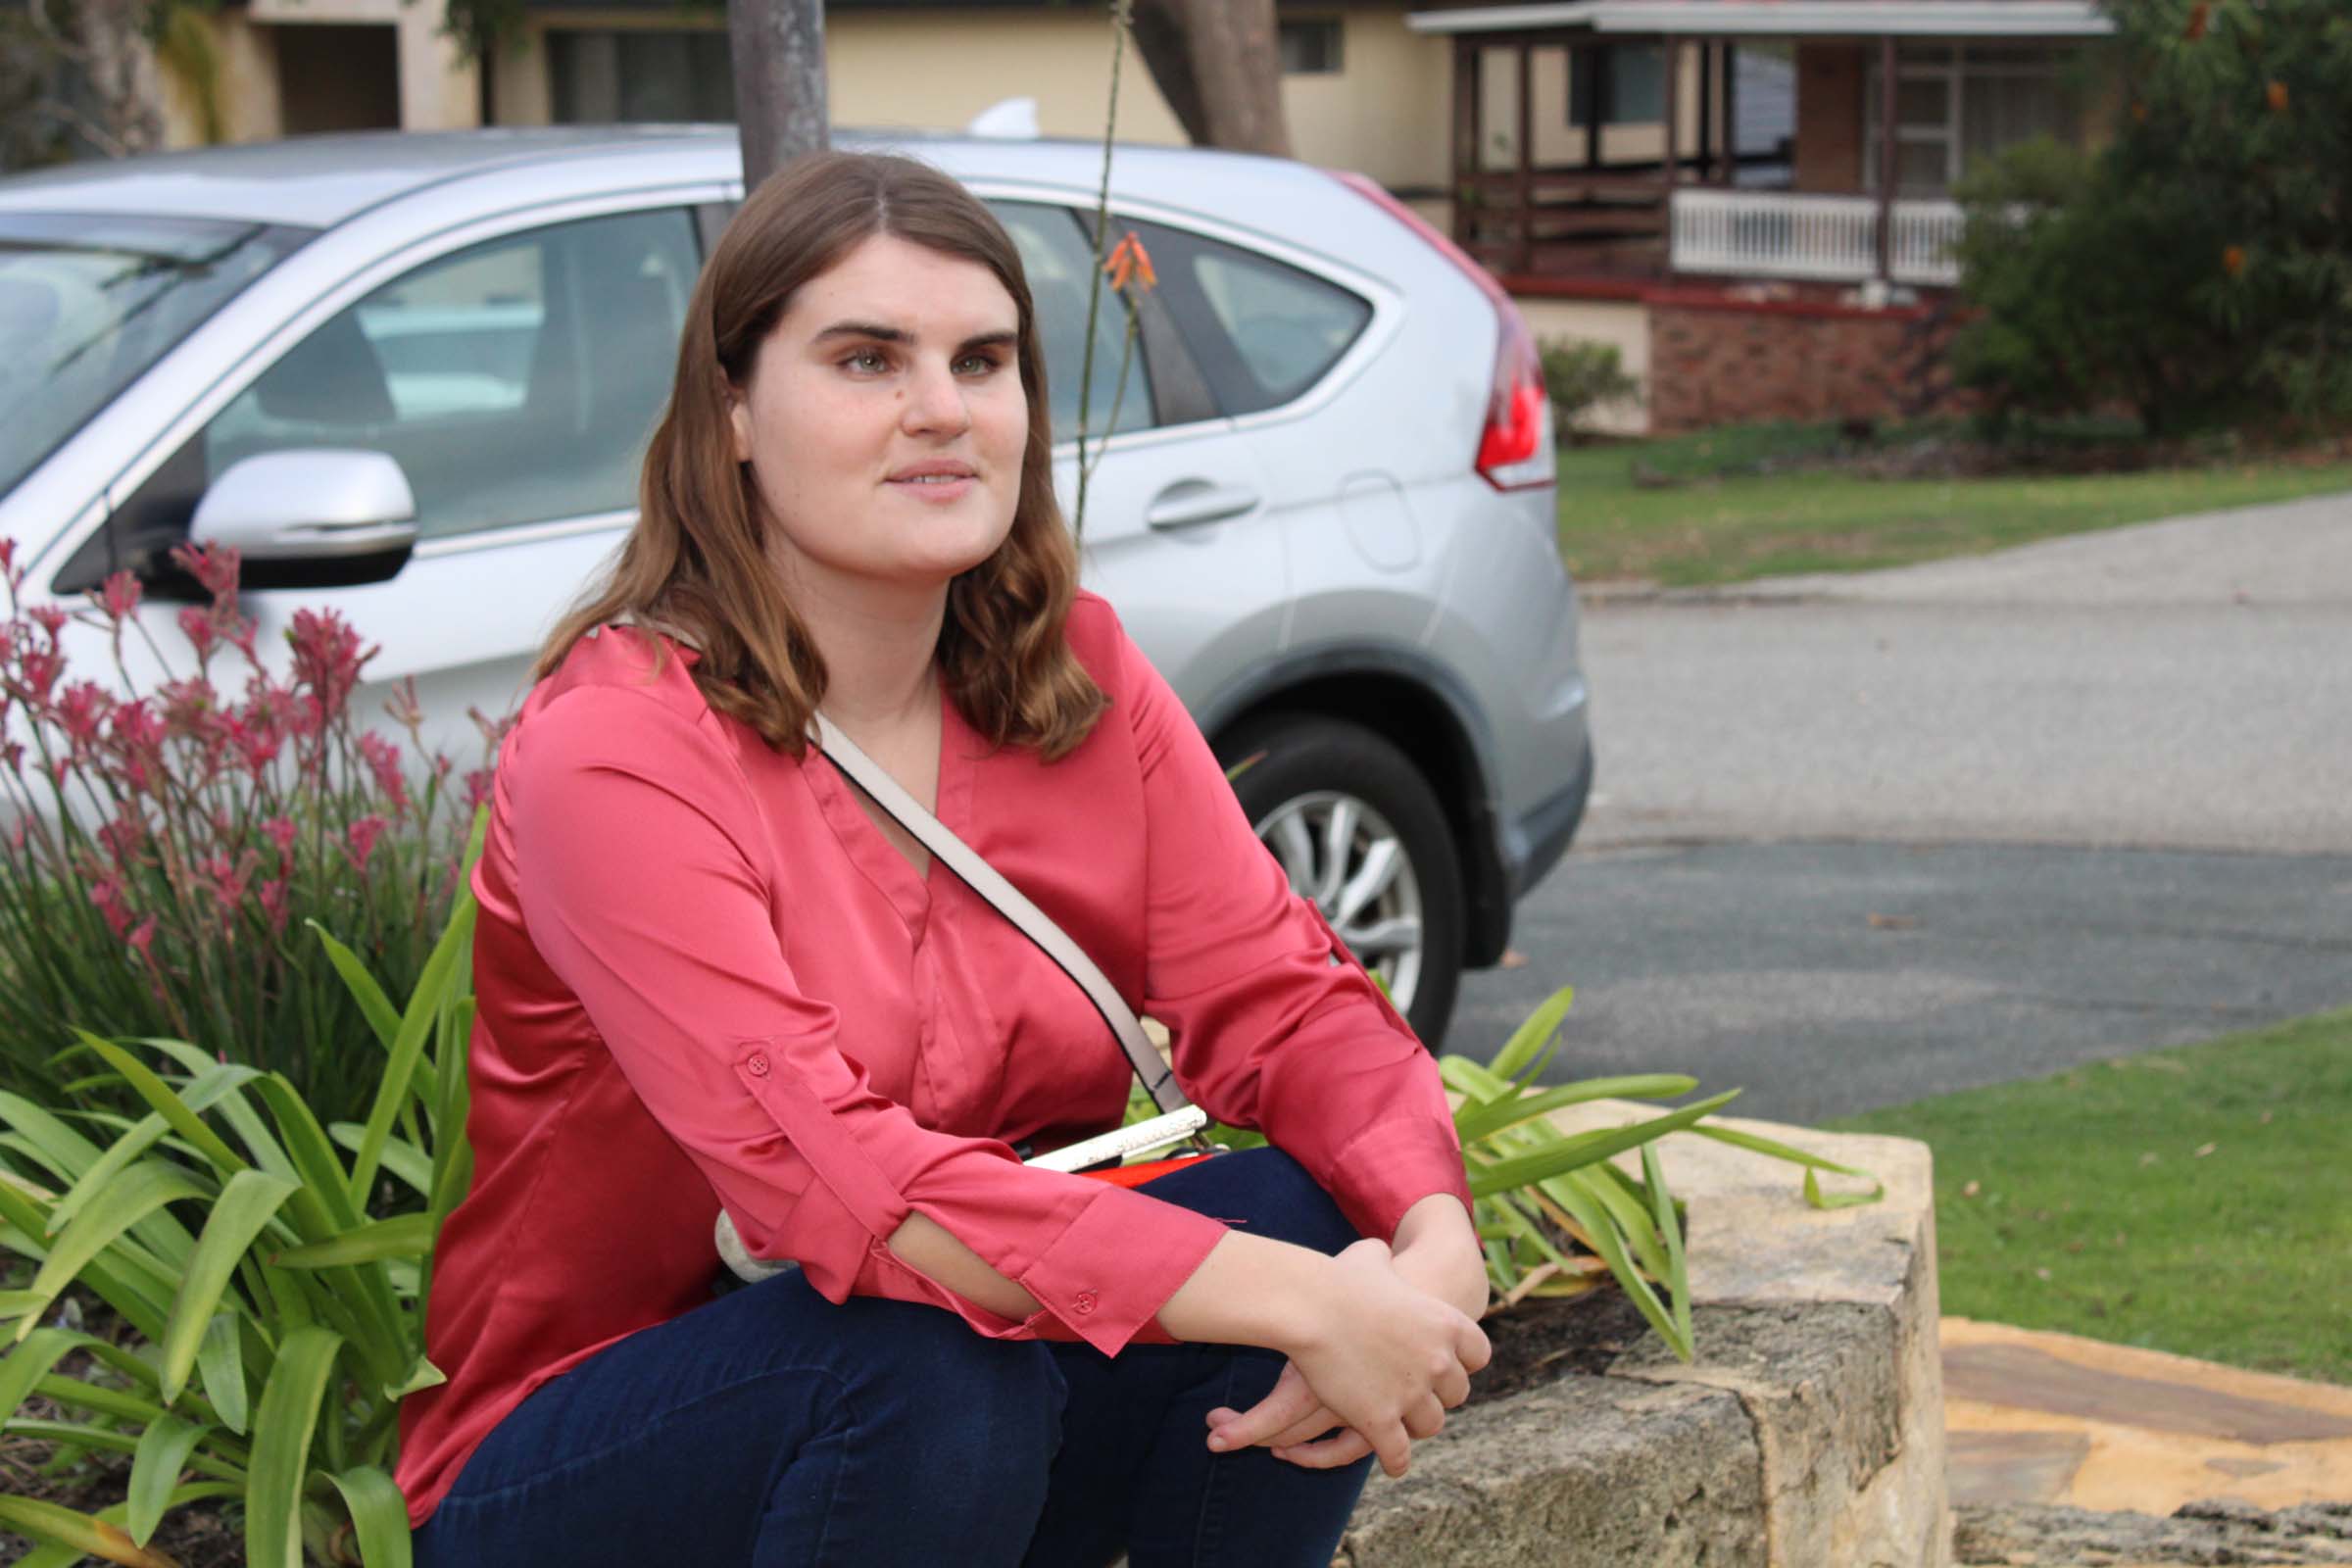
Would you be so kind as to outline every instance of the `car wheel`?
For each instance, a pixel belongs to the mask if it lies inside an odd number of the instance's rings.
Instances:
[[[1217,747],[1228,771],[1244,763],[1232,782],[1250,822],[1284,868],[1295,891],[1312,900],[1358,959],[1381,980],[1415,1031],[1434,1053],[1441,1045],[1457,992],[1464,942],[1464,898],[1456,849],[1440,803],[1428,781],[1396,746],[1362,725],[1319,715],[1294,712],[1265,715],[1241,727]]]

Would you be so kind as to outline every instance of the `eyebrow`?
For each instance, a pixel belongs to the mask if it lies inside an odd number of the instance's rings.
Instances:
[[[913,335],[902,329],[869,322],[843,320],[829,325],[817,333],[811,341],[820,344],[836,338],[855,337],[893,343],[907,343]],[[984,348],[1015,346],[1018,340],[1017,330],[1004,330],[974,335],[958,345],[958,353]]]

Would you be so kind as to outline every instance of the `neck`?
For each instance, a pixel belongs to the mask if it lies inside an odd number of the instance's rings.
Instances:
[[[905,589],[831,581],[802,564],[786,576],[795,610],[816,646],[828,671],[823,710],[853,735],[921,719],[938,705],[937,648],[945,616],[946,585]]]

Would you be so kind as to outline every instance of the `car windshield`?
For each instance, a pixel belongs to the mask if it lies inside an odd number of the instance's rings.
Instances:
[[[308,237],[307,230],[248,222],[134,216],[0,213],[0,494],[4,494],[156,361],[249,283]]]

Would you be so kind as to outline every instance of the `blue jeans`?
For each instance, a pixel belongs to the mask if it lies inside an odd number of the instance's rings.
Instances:
[[[1113,1358],[1082,1344],[989,1341],[938,1307],[858,1296],[835,1307],[794,1271],[735,1291],[620,1341],[532,1392],[478,1446],[415,1541],[417,1568],[654,1568],[858,1564],[860,1568],[1104,1565],[1124,1550],[1134,1568],[1325,1568],[1369,1473],[1370,1457],[1326,1472],[1291,1465],[1262,1448],[1214,1455],[1205,1447],[1205,1412],[1219,1404],[1245,1410],[1271,1391],[1284,1359],[1273,1350],[1217,1345],[1131,1346]],[[1287,1153],[1264,1148],[1220,1155],[1154,1180],[1150,1195],[1330,1254],[1358,1239],[1331,1200]]]

